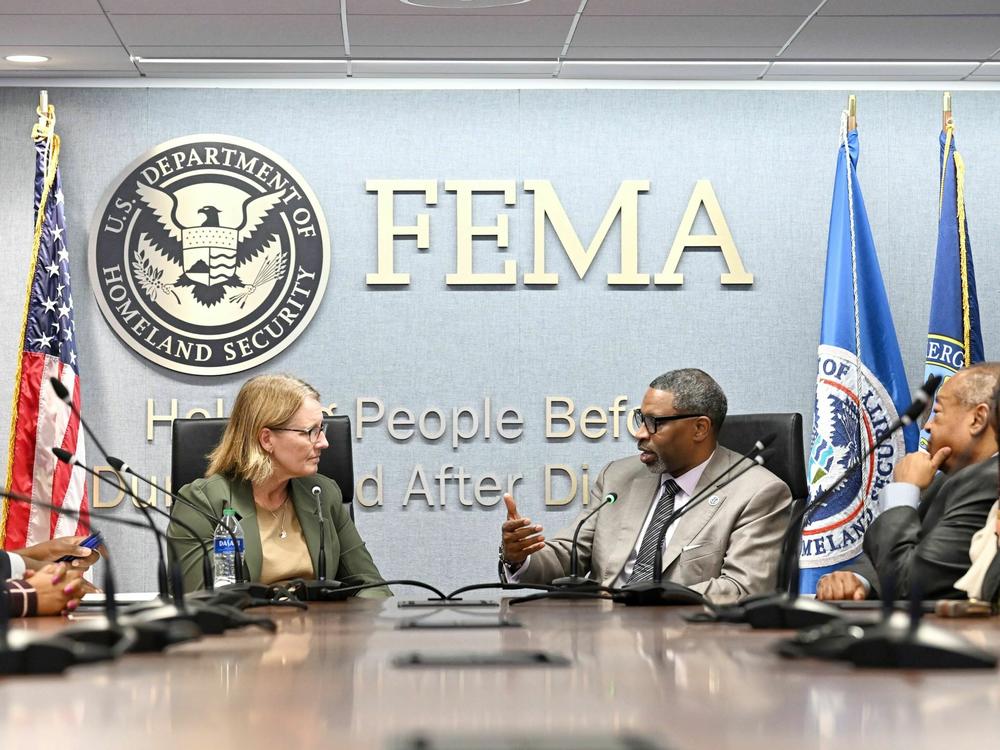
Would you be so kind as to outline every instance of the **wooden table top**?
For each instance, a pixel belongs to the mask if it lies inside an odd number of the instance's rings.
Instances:
[[[293,750],[299,748],[382,748],[413,732],[546,736],[634,733],[652,738],[666,748],[766,748],[770,750],[894,748],[958,748],[992,746],[1000,735],[1000,671],[863,671],[844,664],[811,660],[785,661],[771,652],[771,645],[788,632],[754,631],[743,625],[695,625],[680,618],[691,609],[628,608],[605,601],[535,602],[509,608],[509,616],[524,627],[463,629],[398,629],[404,619],[491,621],[498,609],[455,610],[399,609],[396,601],[356,600],[310,606],[308,613],[289,609],[253,610],[277,619],[277,635],[250,628],[182,645],[159,655],[130,655],[115,662],[77,667],[58,677],[0,677],[0,748],[185,748]],[[393,659],[407,653],[491,652],[539,649],[569,658],[570,666],[411,668],[396,666]],[[1000,620],[945,621],[994,653],[1000,653]],[[14,623],[14,627],[45,631],[61,628],[65,621],[49,619]]]

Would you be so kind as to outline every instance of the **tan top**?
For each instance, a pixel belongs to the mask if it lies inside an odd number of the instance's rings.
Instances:
[[[985,576],[997,551],[998,527],[998,503],[994,503],[988,515],[984,527],[975,533],[970,544],[970,553],[971,566],[967,572],[954,584],[955,588],[966,591],[970,599],[980,599]]]
[[[257,516],[262,552],[262,561],[260,582],[267,584],[299,578],[310,579],[315,577],[311,556],[293,503],[287,500],[280,510],[273,513],[257,505]],[[285,538],[281,538],[282,526],[286,534]]]

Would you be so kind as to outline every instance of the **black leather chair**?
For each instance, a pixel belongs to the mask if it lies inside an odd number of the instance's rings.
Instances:
[[[731,415],[726,417],[719,434],[719,443],[732,450],[742,454],[749,452],[757,440],[771,433],[776,435],[769,448],[770,454],[766,467],[789,486],[792,496],[791,513],[793,514],[804,506],[808,499],[809,488],[806,475],[803,441],[803,419],[801,414],[795,413]],[[798,538],[784,540],[777,575],[778,590],[787,590],[798,574],[797,557],[790,566],[786,565],[786,560],[790,553],[785,544],[797,545]]]
[[[720,431],[719,444],[741,454],[749,452],[755,441],[773,432],[776,436],[769,449],[771,454],[766,467],[790,487],[794,503],[799,503],[808,495],[803,444],[803,419],[800,413],[779,413],[775,414],[739,414],[727,416]]]
[[[174,419],[172,431],[171,479],[174,491],[198,478],[203,477],[208,466],[208,455],[220,441],[228,420],[223,418],[195,418],[191,419]],[[328,448],[322,452],[317,472],[336,482],[353,519],[354,480],[351,429],[350,418],[344,414],[323,418],[327,428]]]

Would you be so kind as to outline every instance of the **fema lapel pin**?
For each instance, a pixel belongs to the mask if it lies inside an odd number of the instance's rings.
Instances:
[[[722,500],[718,495],[712,495],[708,500],[708,505],[713,507],[719,505]]]

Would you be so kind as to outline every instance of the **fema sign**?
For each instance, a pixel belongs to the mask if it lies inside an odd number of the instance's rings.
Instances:
[[[822,567],[848,561],[861,553],[863,534],[879,511],[877,503],[881,489],[891,481],[895,464],[905,453],[905,439],[902,432],[897,432],[867,457],[859,472],[852,472],[846,480],[839,481],[844,472],[869,450],[899,416],[890,395],[879,380],[853,353],[838,347],[823,344],[819,346],[819,362],[813,438],[809,459],[810,498],[836,485],[828,500],[811,514],[808,524],[803,531],[800,564],[802,568]]]
[[[175,371],[199,375],[232,374],[258,365],[281,353],[303,331],[319,307],[331,267],[326,221],[314,194],[296,170],[278,155],[250,141],[223,135],[194,135],[165,142],[130,164],[102,200],[92,225],[88,260],[90,277],[101,312],[122,340],[146,359]]]

